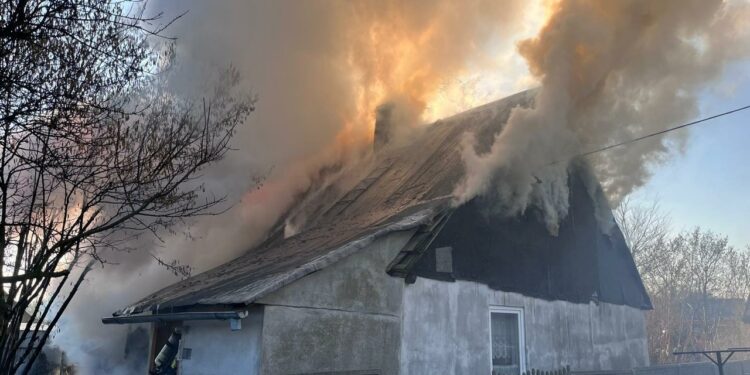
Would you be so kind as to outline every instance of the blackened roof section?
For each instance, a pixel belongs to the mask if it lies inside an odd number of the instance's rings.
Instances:
[[[560,223],[559,234],[555,237],[549,233],[539,213],[530,207],[522,216],[507,217],[487,211],[481,199],[476,199],[455,210],[448,221],[411,272],[415,276],[449,281],[464,280],[482,283],[493,289],[551,300],[562,300],[580,303],[598,301],[647,309],[653,308],[621,232],[613,222],[606,229],[596,215],[595,202],[583,180],[590,177],[583,171],[582,166],[572,167],[569,175],[570,205],[568,216]],[[435,248],[452,247],[453,273],[436,272]]]

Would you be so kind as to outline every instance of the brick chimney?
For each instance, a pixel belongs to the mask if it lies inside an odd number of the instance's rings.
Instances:
[[[375,124],[373,148],[374,152],[377,153],[390,141],[394,131],[392,121],[393,111],[395,106],[392,102],[388,102],[381,105],[376,108],[376,120]]]

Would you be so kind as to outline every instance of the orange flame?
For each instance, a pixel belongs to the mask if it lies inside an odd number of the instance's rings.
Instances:
[[[551,1],[543,3],[544,7],[524,2],[499,2],[492,0],[477,0],[461,2],[448,1],[403,3],[393,0],[375,2],[349,2],[346,14],[349,20],[344,39],[347,43],[346,68],[350,73],[354,92],[354,112],[344,119],[346,126],[341,136],[345,138],[364,133],[364,139],[371,141],[377,106],[389,100],[399,100],[415,118],[415,125],[464,110],[508,93],[518,87],[498,87],[490,94],[479,94],[471,85],[467,85],[468,77],[477,77],[489,70],[497,71],[500,76],[505,69],[495,55],[508,55],[508,51],[492,51],[492,39],[506,40],[505,48],[515,50],[511,41],[536,31],[540,24],[540,15],[550,14]],[[527,8],[521,13],[518,8],[522,5],[528,8],[533,21],[527,17]],[[493,83],[472,81],[472,85],[481,84],[489,87]]]

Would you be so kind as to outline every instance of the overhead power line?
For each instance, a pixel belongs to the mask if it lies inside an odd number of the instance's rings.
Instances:
[[[694,125],[695,125],[724,116],[736,113],[745,110],[750,109],[750,104],[745,106],[704,118],[691,122],[676,126],[628,140],[613,144],[600,148],[575,155],[577,157],[583,157],[625,145],[643,140],[652,137],[657,136]]]

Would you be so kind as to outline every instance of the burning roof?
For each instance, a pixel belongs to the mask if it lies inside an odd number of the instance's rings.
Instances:
[[[315,221],[300,233],[279,241],[268,241],[227,263],[169,286],[150,295],[134,304],[114,313],[119,316],[150,312],[167,312],[177,308],[195,305],[231,304],[248,304],[271,292],[358,250],[377,237],[393,231],[409,229],[431,220],[450,207],[453,188],[463,175],[464,166],[460,154],[460,140],[463,133],[468,132],[491,135],[499,131],[515,106],[529,106],[533,98],[533,92],[526,91],[437,122],[408,145],[394,149],[376,161],[367,177],[331,205],[320,208]]]

